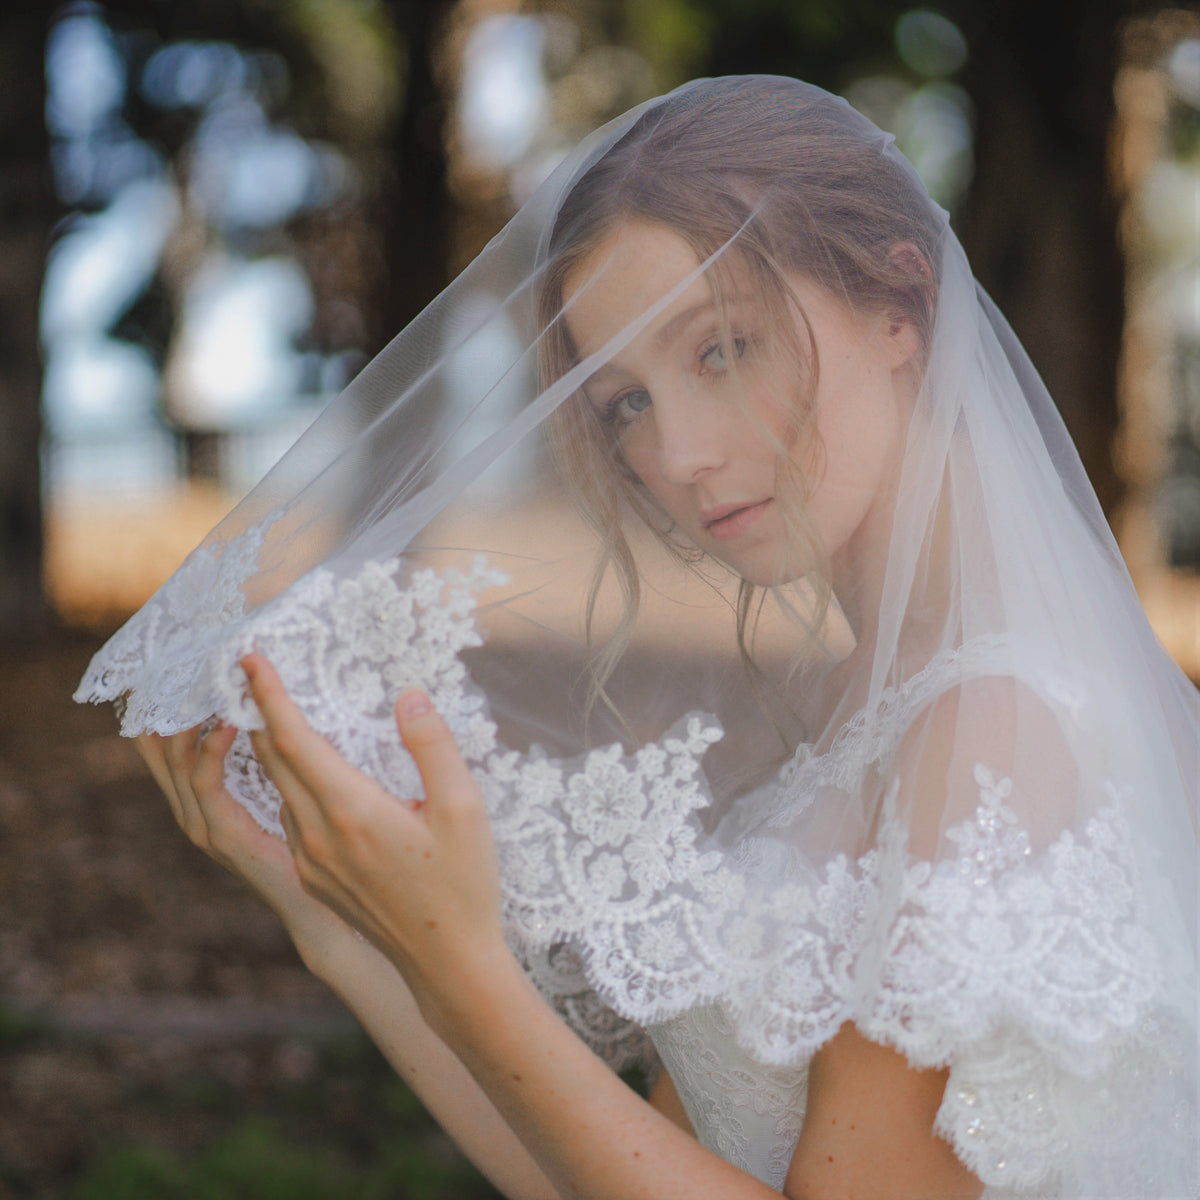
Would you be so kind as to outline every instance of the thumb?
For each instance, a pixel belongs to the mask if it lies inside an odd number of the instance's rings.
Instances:
[[[478,787],[449,728],[424,693],[410,689],[399,696],[395,705],[396,722],[402,741],[414,760],[424,784],[427,800],[435,811],[459,805],[465,800],[474,800],[478,795]]]

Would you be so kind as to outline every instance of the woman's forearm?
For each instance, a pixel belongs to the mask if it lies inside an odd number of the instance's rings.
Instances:
[[[706,1149],[672,1120],[639,1097],[586,1048],[544,1001],[510,954],[500,947],[491,962],[475,962],[460,976],[454,994],[438,997],[431,1020],[562,1197],[598,1200],[662,1200],[679,1196],[694,1200],[778,1200],[778,1193]]]
[[[370,944],[350,936],[333,944],[305,945],[303,933],[295,938],[306,965],[337,993],[400,1076],[469,1159],[509,1200],[559,1200],[559,1195],[501,1115],[457,1057],[424,1021],[406,983],[390,962]]]

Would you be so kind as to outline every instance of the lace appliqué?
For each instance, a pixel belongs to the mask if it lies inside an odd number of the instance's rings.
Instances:
[[[226,785],[263,828],[281,837],[280,797],[260,767],[245,729],[261,727],[261,718],[247,693],[238,660],[253,649],[268,656],[309,722],[354,764],[399,796],[423,795],[418,772],[399,740],[391,705],[408,686],[425,690],[479,774],[481,761],[496,750],[496,726],[487,717],[484,698],[470,682],[458,652],[482,643],[473,615],[477,594],[506,580],[478,559],[470,572],[419,570],[404,580],[399,559],[368,563],[353,577],[339,579],[326,569],[316,570],[249,616],[242,584],[254,573],[267,531],[279,514],[274,514],[224,547],[201,547],[131,622],[94,659],[75,699],[125,701],[122,731],[129,737],[145,730],[169,734],[204,722],[215,712],[241,729],[226,759]],[[645,1032],[601,1002],[583,975],[578,957],[569,947],[537,947],[525,957],[526,966],[549,1001],[614,1070],[637,1064],[654,1071],[657,1060]]]
[[[1087,823],[1080,837],[1065,830],[1035,864],[1027,834],[1007,803],[1014,785],[979,763],[974,770],[980,800],[973,818],[949,832],[960,855],[950,862],[914,864],[906,872],[902,906],[890,929],[878,993],[867,1018],[856,1018],[864,1034],[900,1047],[916,1064],[951,1063],[951,1075],[935,1127],[979,1178],[990,1185],[1026,1188],[1055,1181],[1069,1170],[1090,1177],[1114,1194],[1163,1195],[1159,1164],[1173,1161],[1169,1149],[1155,1159],[1118,1136],[1136,1099],[1139,1113],[1162,1112],[1164,1123],[1178,1119],[1182,1079],[1177,1049],[1151,1014],[1163,988],[1159,956],[1140,907],[1130,829],[1123,813],[1130,799],[1109,788],[1111,802]],[[1087,1146],[1086,1163],[1077,1161],[1081,1144]]]
[[[247,617],[241,590],[271,519],[224,553],[199,552],[119,639],[98,656],[80,694],[97,700],[129,693],[124,730],[187,728],[215,712],[244,728],[259,724],[236,662],[252,649],[271,656],[305,715],[344,755],[398,796],[420,795],[419,777],[395,730],[390,703],[407,686],[426,689],[452,729],[484,792],[502,867],[504,919],[511,944],[557,1007],[611,1061],[621,1061],[633,1026],[666,1021],[702,1006],[720,1005],[743,1052],[765,1068],[801,1064],[847,1020],[922,1065],[953,1064],[938,1128],[988,1184],[1036,1183],[1058,1168],[1064,1146],[1080,1144],[1055,1124],[1058,1112],[1084,1110],[1120,1063],[1155,1059],[1162,1037],[1149,1032],[1162,983],[1155,943],[1142,918],[1124,796],[1115,791],[1082,831],[1065,833],[1036,857],[1010,803],[1013,784],[979,765],[977,811],[951,832],[958,857],[935,864],[907,861],[900,823],[887,821],[868,855],[811,862],[773,836],[745,836],[722,848],[704,833],[694,813],[710,802],[699,761],[722,731],[703,715],[687,714],[667,736],[628,757],[614,744],[570,761],[506,751],[458,655],[481,641],[472,616],[476,594],[502,579],[478,560],[469,573],[417,571],[403,578],[400,559],[367,563],[353,578],[318,569]],[[938,669],[929,669],[846,727],[827,756],[799,760],[779,793],[793,807],[802,774],[848,780],[886,745],[914,707],[963,675],[963,650]],[[278,829],[278,801],[242,737],[230,761],[230,787],[265,827]],[[1016,1102],[995,1080],[1032,1081],[1045,1113]],[[1162,1096],[1147,1084],[1146,1112],[1163,1109]],[[1088,1084],[1065,1109],[1061,1098],[1082,1080]],[[982,657],[1006,654],[1001,640]]]
[[[758,804],[746,806],[738,815],[740,830],[780,826],[795,819],[821,787],[829,786],[849,792],[856,787],[868,766],[881,760],[900,742],[917,714],[934,698],[951,687],[979,675],[1011,670],[1016,652],[1011,638],[999,634],[978,636],[961,646],[944,649],[898,686],[882,688],[876,702],[861,709],[842,725],[827,752],[816,753],[811,745],[801,744],[790,762],[780,771],[779,786],[773,793],[764,793]]]
[[[1031,1186],[1045,1180],[1079,1138],[1056,1120],[1062,1111],[1078,1114],[1080,1080],[1107,1080],[1132,1053],[1162,1057],[1141,1023],[1162,992],[1157,948],[1142,919],[1124,798],[1115,791],[1078,836],[1066,830],[1038,857],[1011,806],[1013,783],[980,764],[974,769],[979,798],[975,813],[949,833],[958,855],[948,862],[905,862],[899,830],[886,828],[874,850],[855,860],[835,856],[812,881],[759,888],[757,878],[780,879],[780,850],[748,842],[734,858],[697,848],[680,824],[699,799],[691,787],[692,759],[703,750],[705,727],[692,718],[688,740],[672,740],[621,771],[615,751],[595,752],[580,778],[545,760],[489,762],[492,781],[511,790],[496,836],[504,849],[507,896],[519,941],[570,937],[579,945],[591,983],[621,1012],[647,1023],[717,1001],[728,1014],[738,1044],[759,1064],[801,1063],[849,1019],[871,1038],[896,1046],[916,1065],[954,1064],[938,1128],[988,1184]],[[608,803],[584,814],[569,799],[603,782]],[[1016,1083],[1040,1097],[1035,1106],[1010,1098]],[[1065,1088],[1077,1093],[1064,1109]]]
[[[635,1021],[685,1006],[714,981],[704,932],[692,921],[703,911],[717,914],[739,893],[739,879],[716,852],[697,849],[699,827],[689,817],[709,800],[699,778],[700,757],[720,735],[718,727],[692,715],[673,733],[625,758],[618,744],[591,752],[574,765],[539,756],[498,751],[477,775],[487,801],[504,879],[506,924],[515,942],[531,951],[564,940],[579,946],[594,982],[600,962],[607,998]]]
[[[1036,1014],[1039,1040],[1058,1055],[1069,1054],[1078,1069],[1101,1069],[1109,1049],[1104,1036],[1113,1029],[1129,1029],[1162,983],[1156,947],[1140,912],[1131,834],[1115,790],[1110,788],[1111,803],[1089,820],[1081,837],[1064,830],[1035,866],[1028,835],[1007,803],[1013,784],[979,763],[974,771],[980,797],[974,816],[948,832],[960,855],[952,861],[915,863],[906,870],[902,905],[891,926],[873,1029],[923,1063],[948,1062],[954,1048],[983,1034],[998,1014],[1008,1010]]]
[[[651,1084],[657,1076],[660,1066],[658,1055],[648,1033],[641,1026],[619,1015],[601,1000],[588,981],[582,960],[570,945],[556,944],[539,953],[521,959],[522,965],[547,1001],[605,1063],[618,1072],[633,1067],[640,1069]]]

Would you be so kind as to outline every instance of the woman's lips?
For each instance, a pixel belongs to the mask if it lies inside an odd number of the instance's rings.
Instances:
[[[718,540],[727,540],[735,538],[744,533],[772,501],[770,497],[760,501],[742,505],[727,505],[701,513],[701,522],[709,534]]]

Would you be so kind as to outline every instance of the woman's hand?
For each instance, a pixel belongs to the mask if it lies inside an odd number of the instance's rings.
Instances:
[[[282,920],[306,961],[314,970],[331,945],[352,935],[341,919],[302,887],[286,843],[264,831],[224,786],[224,762],[238,730],[222,725],[204,735],[199,727],[166,737],[142,733],[136,740],[137,749],[168,800],[174,818],[193,843],[255,891]]]
[[[408,691],[396,701],[396,718],[400,735],[422,775],[426,800],[400,800],[342,759],[332,746],[311,729],[266,659],[252,654],[241,663],[267,727],[250,735],[259,760],[284,799],[281,816],[301,883],[379,947],[403,973],[430,1024],[439,1025],[439,1003],[455,991],[455,983],[494,955],[507,956],[499,920],[499,884],[494,847],[480,792],[450,732],[422,692]]]

